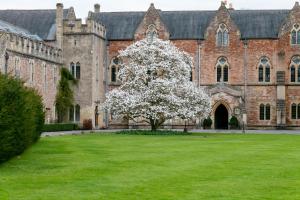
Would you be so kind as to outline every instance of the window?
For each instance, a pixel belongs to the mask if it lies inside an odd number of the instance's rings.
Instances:
[[[75,65],[72,61],[70,64],[70,70],[71,74],[75,77]]]
[[[220,24],[218,28],[216,36],[217,36],[217,46],[222,47],[228,46],[229,42],[229,35],[228,30],[225,24]]]
[[[300,83],[300,56],[295,56],[291,59],[290,70],[290,76],[291,82],[296,82]]]
[[[81,106],[77,105],[75,107],[75,118],[76,122],[79,122],[80,120],[80,107]]]
[[[262,120],[270,120],[271,118],[271,108],[270,104],[265,104],[267,105],[261,104],[260,103],[259,112],[259,119]]]
[[[70,64],[70,71],[74,78],[79,79],[80,79],[81,74],[80,69],[80,63],[78,62],[77,61],[76,66],[72,61]]]
[[[224,57],[222,57],[218,59],[217,65],[216,69],[217,67],[217,82],[228,82],[229,78],[229,65],[227,59]]]
[[[260,60],[258,70],[258,81],[261,82],[270,82],[270,63],[268,58],[266,57],[262,57]]]
[[[76,64],[76,77],[75,75],[76,79],[80,79],[81,75],[81,70],[80,72],[81,68],[80,70],[80,64],[78,61]]]
[[[146,33],[147,39],[148,42],[151,43],[152,43],[154,39],[158,37],[157,30],[156,31],[156,26],[154,24],[150,24],[152,25],[149,25]]]
[[[295,103],[294,102],[291,106],[291,119],[300,119],[300,102],[298,105]]]
[[[193,72],[191,68],[190,76],[190,80],[192,83],[193,79]]]
[[[73,104],[69,109],[69,121],[72,122],[80,122],[80,105],[76,104],[78,105],[73,106]]]
[[[300,25],[298,24],[294,24],[292,29],[291,32],[291,44],[294,45],[300,45]]]
[[[122,62],[122,60],[116,57],[112,59],[110,68],[111,78],[111,82],[115,82],[113,83],[117,82],[117,74],[120,68],[120,66]]]

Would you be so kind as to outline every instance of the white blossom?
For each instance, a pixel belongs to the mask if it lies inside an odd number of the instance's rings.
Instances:
[[[203,89],[198,87],[190,81],[191,68],[193,64],[192,59],[188,54],[178,49],[169,41],[165,41],[155,38],[151,43],[146,40],[138,41],[120,52],[119,56],[123,61],[118,74],[118,78],[121,83],[121,86],[107,94],[103,108],[114,114],[115,118],[124,118],[132,120],[143,119],[143,121],[149,123],[153,131],[169,119],[192,119],[196,117],[203,118],[207,116],[210,112],[210,97]]]

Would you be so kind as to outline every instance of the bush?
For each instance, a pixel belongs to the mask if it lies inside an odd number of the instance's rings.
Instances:
[[[10,77],[0,74],[0,163],[5,161],[16,155],[20,154],[28,147],[38,140],[40,136],[44,124],[45,116],[44,114],[42,100],[35,90],[24,87],[22,82],[20,80],[16,80]]]
[[[79,130],[79,126],[77,124],[69,123],[67,124],[45,124],[43,128],[43,132],[49,132],[66,131]]]
[[[92,130],[93,128],[92,120],[90,119],[85,119],[83,122],[83,129],[86,130]]]
[[[178,131],[162,130],[153,131],[149,130],[126,130],[122,131],[116,132],[116,134],[120,134],[133,135],[189,135],[192,133]]]
[[[206,129],[210,129],[212,125],[212,121],[210,117],[209,117],[205,119],[204,118],[203,124],[203,128]]]
[[[231,129],[235,129],[239,128],[239,124],[238,119],[234,116],[232,116],[229,122],[230,128]]]

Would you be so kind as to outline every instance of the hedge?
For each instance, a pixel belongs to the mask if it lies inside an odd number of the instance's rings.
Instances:
[[[77,124],[69,123],[67,124],[45,124],[43,128],[43,132],[51,132],[64,131],[79,130],[79,128]]]
[[[8,76],[0,74],[0,163],[5,161],[9,159],[14,156],[21,154],[25,149],[34,143],[39,139],[41,133],[45,118],[43,107],[42,99],[34,89],[23,87],[23,82]]]

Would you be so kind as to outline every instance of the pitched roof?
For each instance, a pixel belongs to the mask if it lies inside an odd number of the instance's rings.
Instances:
[[[6,32],[15,34],[19,36],[29,38],[33,40],[37,40],[39,41],[43,40],[38,36],[36,35],[32,35],[29,31],[19,27],[13,25],[9,23],[5,22],[1,20],[0,21],[0,30]]]
[[[231,10],[229,12],[233,20],[240,30],[242,39],[277,38],[280,26],[286,18],[289,13],[289,10]],[[160,16],[170,32],[170,39],[204,39],[205,32],[210,22],[216,14],[217,11],[160,11]],[[135,31],[145,15],[145,12],[103,12],[95,15],[96,19],[104,24],[108,28],[107,36],[109,40],[129,40],[133,39]]]
[[[56,26],[55,28],[56,18],[56,11],[57,10],[54,9],[50,10],[0,10],[0,20],[2,20],[19,27],[23,28],[27,30],[32,34],[37,35],[41,38],[45,40],[51,40],[55,39],[55,32]],[[67,13],[67,10],[64,10],[64,17]],[[54,30],[54,35],[53,33]]]

